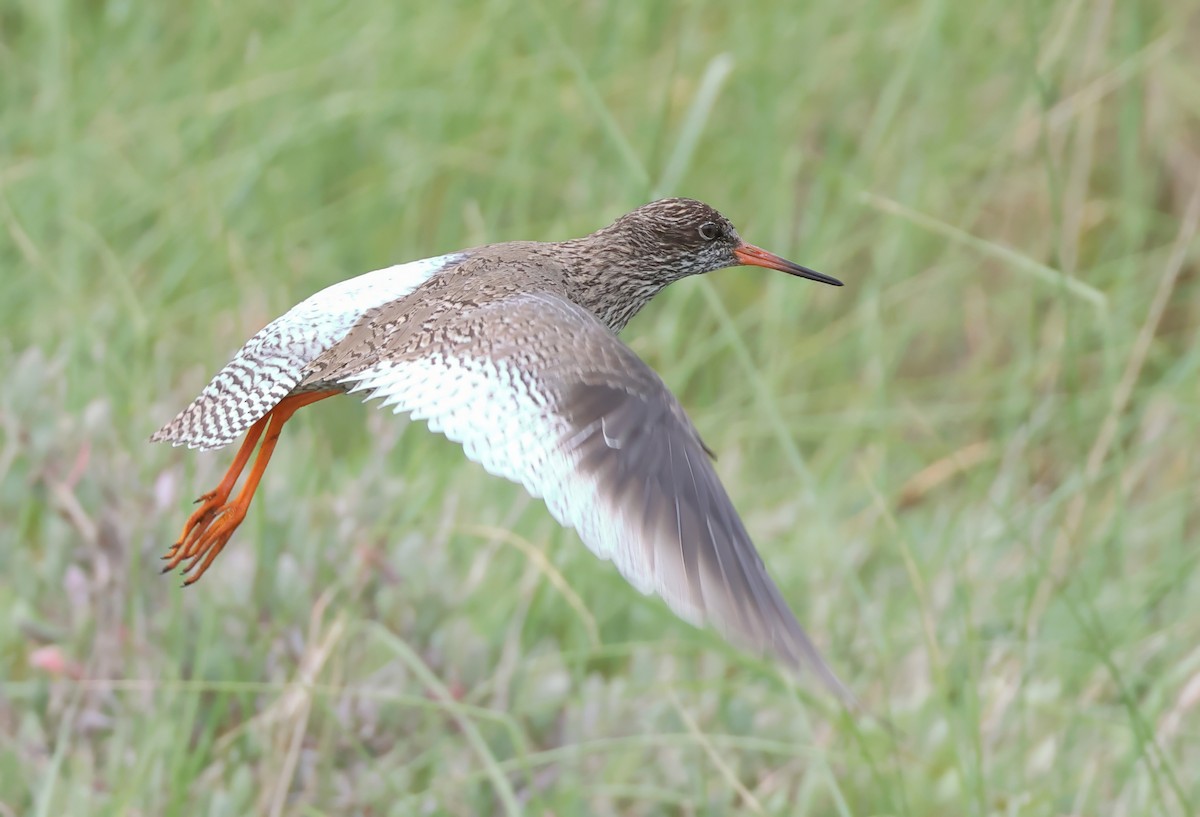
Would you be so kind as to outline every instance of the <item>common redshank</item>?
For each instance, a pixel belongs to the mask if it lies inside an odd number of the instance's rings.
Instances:
[[[700,201],[675,197],[646,204],[587,237],[555,243],[519,242],[492,244],[371,272],[328,287],[294,307],[251,338],[190,405],[150,439],[205,450],[221,448],[247,433],[233,463],[217,487],[204,495],[167,555],[166,572],[183,564],[186,585],[202,577],[243,519],[284,426],[297,409],[336,394],[362,392],[461,443],[467,456],[544,500],[550,512],[643,593],[658,593],[678,616],[698,626],[708,623],[744,650],[773,655],[796,670],[811,670],[843,700],[853,700],[798,623],[766,569],[708,458],[711,454],[679,403],[656,373],[616,336],[656,293],[680,278],[733,266],[753,264],[840,287],[841,282],[744,242],[726,217]],[[244,485],[233,499],[233,489],[261,441]]]

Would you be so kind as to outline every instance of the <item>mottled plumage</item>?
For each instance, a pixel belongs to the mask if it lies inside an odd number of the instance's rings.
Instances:
[[[773,654],[794,668],[811,670],[844,699],[851,699],[800,627],[766,570],[713,468],[699,434],[664,382],[615,335],[661,289],[678,278],[740,264],[764,266],[830,283],[837,282],[744,243],[727,220],[707,205],[688,199],[668,199],[644,206],[588,237],[559,243],[517,242],[491,245],[372,273],[326,289],[296,307],[255,336],[189,407],[153,438],[201,448],[219,447],[250,430],[233,469],[193,516],[169,555],[169,569],[188,559],[189,582],[201,575],[240,522],[283,423],[299,406],[338,392],[362,392],[461,443],[467,456],[543,499],[558,522],[575,529],[595,555],[611,560],[636,589],[661,596],[678,615],[696,625],[710,623],[734,642],[755,652]],[[264,442],[246,486],[232,503],[228,496],[260,436]]]

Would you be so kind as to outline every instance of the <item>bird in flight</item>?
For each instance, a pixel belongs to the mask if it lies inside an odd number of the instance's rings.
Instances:
[[[521,484],[598,556],[610,560],[634,588],[661,596],[678,616],[698,626],[710,624],[741,649],[774,656],[795,670],[811,671],[845,702],[853,700],[801,627],[766,569],[710,461],[711,454],[679,403],[656,373],[616,336],[660,290],[678,279],[733,266],[759,266],[839,287],[841,282],[744,242],[728,219],[704,202],[672,197],[644,205],[588,236],[560,242],[510,242],[493,244],[381,269],[332,285],[295,306],[251,338],[190,405],[150,439],[203,450],[219,449],[246,435],[221,483],[197,500],[199,505],[166,555],[165,572],[182,566],[186,585],[203,576],[243,520],[287,420],[300,408],[337,394],[362,393],[461,444],[467,456],[494,474]],[[249,464],[244,486],[234,495],[234,487]]]

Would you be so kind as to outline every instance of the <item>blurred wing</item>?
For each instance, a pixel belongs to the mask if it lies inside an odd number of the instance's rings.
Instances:
[[[533,496],[543,498],[555,519],[577,532],[594,554],[612,561],[626,579],[643,593],[657,593],[682,618],[697,625],[711,624],[734,643],[755,653],[771,653],[795,668],[813,671],[843,700],[853,700],[798,623],[767,572],[712,465],[697,431],[659,377],[589,312],[553,294],[520,294],[478,309],[450,333],[462,343],[446,340],[420,355],[377,351],[375,359],[356,364],[353,371],[323,371],[322,380],[337,380],[414,416],[462,445],[467,455],[492,473],[522,484]]]

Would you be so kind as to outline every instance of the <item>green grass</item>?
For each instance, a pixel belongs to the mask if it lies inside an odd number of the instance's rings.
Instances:
[[[0,815],[493,814],[1189,815],[1200,809],[1200,368],[1197,209],[1200,119],[1195,9],[1173,2],[914,2],[590,3],[571,13],[550,4],[9,2],[0,3],[0,550]],[[185,591],[155,567],[198,493],[214,485],[233,453],[195,454],[145,442],[259,326],[318,288],[355,273],[484,241],[578,236],[656,194],[690,194],[719,206],[750,240],[847,281],[840,291],[746,269],[678,283],[625,333],[688,406],[775,578],[836,669],[901,735],[859,722],[636,594],[514,486],[489,477],[446,441],[351,399],[314,406],[291,424],[248,520],[204,581]]]

